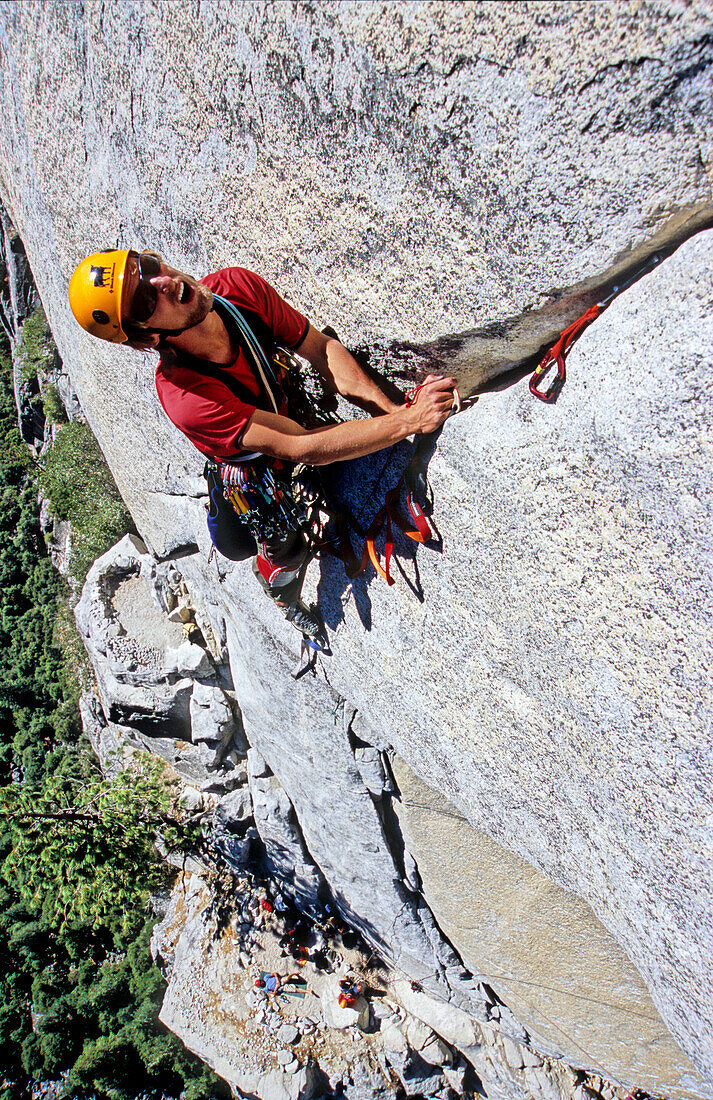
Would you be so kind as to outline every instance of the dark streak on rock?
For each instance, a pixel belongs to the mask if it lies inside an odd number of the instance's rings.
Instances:
[[[517,316],[494,320],[468,332],[446,335],[426,344],[394,344],[389,354],[396,358],[411,353],[413,369],[406,372],[410,382],[422,378],[425,373],[443,370],[456,376],[462,400],[472,396],[492,380],[509,372],[532,369],[563,330],[594,304],[610,295],[615,286],[626,286],[642,277],[640,269],[656,255],[662,262],[692,236],[713,226],[713,202],[686,207],[670,217],[650,239],[619,255],[607,271],[569,287],[549,292],[550,301],[538,310],[525,310]]]
[[[649,104],[653,110],[660,108],[664,101],[670,97],[681,85],[693,79],[702,72],[713,65],[713,56],[709,55],[700,58],[675,74],[665,86],[659,95]],[[713,32],[703,36],[694,43],[694,47],[704,50],[713,46]]]

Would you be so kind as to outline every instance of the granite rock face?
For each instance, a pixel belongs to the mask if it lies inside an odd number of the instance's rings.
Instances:
[[[705,1096],[713,1089],[710,748],[705,701],[709,697],[710,547],[711,233],[699,235],[613,305],[585,335],[570,358],[568,384],[555,407],[536,403],[523,384],[495,387],[441,432],[429,469],[443,551],[396,544],[404,575],[390,591],[370,574],[349,586],[338,563],[322,561],[307,579],[325,614],[335,654],[313,680],[293,686],[296,634],[263,598],[246,566],[208,563],[200,460],[169,425],[156,402],[148,361],[84,337],[70,316],[65,286],[76,261],[97,246],[120,244],[157,247],[185,270],[203,272],[234,262],[259,270],[320,326],[330,321],[348,344],[401,345],[492,322],[537,303],[545,292],[595,273],[652,232],[670,211],[711,197],[713,22],[704,4],[324,4],[90,3],[4,4],[0,13],[0,193],[23,242],[66,369],[148,548],[157,558],[173,557],[219,647],[226,642],[248,743],[261,754],[292,805],[299,840],[347,913],[412,978],[434,973],[443,998],[461,996],[463,1011],[495,1018],[418,895],[418,858],[398,835],[378,767],[390,749],[482,833],[587,906],[637,970],[661,1018],[697,1069],[647,1063],[646,1040],[632,1038],[630,1066],[600,1064],[595,1050],[561,1049],[570,1061],[636,1084],[640,1074],[659,1092]],[[369,499],[381,464],[365,461],[347,474]],[[511,1042],[527,1030],[501,1008]],[[487,975],[488,958],[467,962]]]

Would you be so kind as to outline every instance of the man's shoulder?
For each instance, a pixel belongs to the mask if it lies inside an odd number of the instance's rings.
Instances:
[[[262,321],[279,342],[290,348],[297,346],[305,336],[308,326],[307,319],[288,302],[261,276],[245,267],[229,267],[212,273],[201,280],[213,293],[224,298],[242,310],[246,310],[254,315],[250,322]]]
[[[220,269],[203,277],[200,282],[205,285],[212,291],[226,298],[247,296],[252,298],[264,282],[259,275],[246,268],[235,266]]]

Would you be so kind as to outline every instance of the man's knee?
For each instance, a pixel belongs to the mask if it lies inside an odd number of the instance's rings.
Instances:
[[[302,583],[309,553],[309,549],[301,533],[296,532],[287,539],[261,544],[257,555],[253,562],[253,571],[267,595],[281,605],[286,606],[298,598]]]

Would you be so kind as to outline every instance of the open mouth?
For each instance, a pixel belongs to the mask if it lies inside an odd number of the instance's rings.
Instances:
[[[191,295],[191,289],[187,283],[182,282],[179,291],[178,296],[178,300],[179,304],[184,304],[190,299]]]

